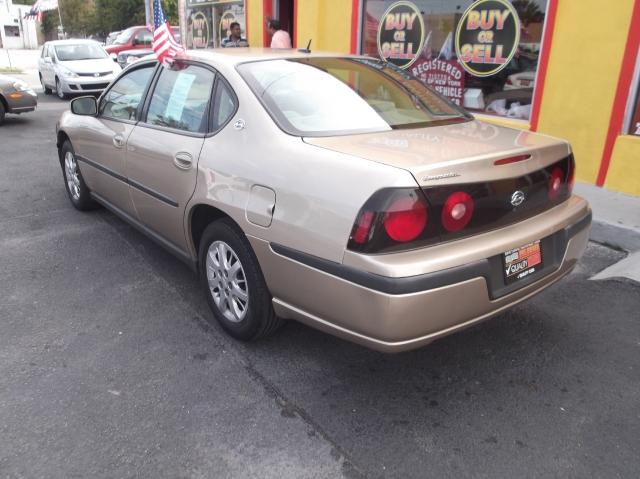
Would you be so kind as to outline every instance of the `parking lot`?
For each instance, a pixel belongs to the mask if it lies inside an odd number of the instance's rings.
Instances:
[[[298,478],[361,477],[443,478],[638,477],[640,466],[640,284],[627,279],[592,281],[588,278],[625,257],[622,252],[592,242],[573,274],[531,301],[482,324],[413,352],[394,355],[379,354],[292,322],[269,340],[246,344],[231,339],[214,323],[195,276],[186,266],[104,209],[89,213],[75,211],[66,196],[55,146],[55,122],[68,103],[41,94],[36,113],[8,118],[0,131],[0,194],[0,264],[0,477],[56,478],[109,477],[294,477]]]

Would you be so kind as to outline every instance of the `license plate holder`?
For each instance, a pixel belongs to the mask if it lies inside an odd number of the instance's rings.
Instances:
[[[509,285],[517,281],[523,280],[543,268],[543,260],[541,242],[538,240],[503,253],[503,273],[505,284]]]

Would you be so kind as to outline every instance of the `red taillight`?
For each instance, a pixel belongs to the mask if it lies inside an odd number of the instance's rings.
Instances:
[[[569,170],[568,174],[568,178],[567,182],[569,187],[569,190],[572,191],[574,184],[575,167],[575,163],[572,158],[572,161],[569,162],[569,167],[568,165]]]
[[[560,167],[555,167],[552,171],[549,179],[548,188],[548,195],[549,199],[553,201],[557,198],[560,193],[563,181],[565,175],[563,171]]]
[[[400,242],[407,242],[416,239],[422,232],[426,226],[428,217],[426,207],[419,201],[410,197],[405,197],[398,199],[391,204],[384,218],[384,226],[387,233],[391,239]]]
[[[464,192],[459,191],[451,194],[445,202],[442,211],[442,223],[444,228],[450,232],[457,232],[464,228],[470,221],[473,214],[474,206],[474,202],[471,196]]]
[[[523,155],[520,155],[501,159],[494,161],[494,165],[498,166],[503,165],[510,164],[518,162],[527,160],[531,158],[531,155],[527,154]]]
[[[352,237],[353,241],[359,244],[364,244],[368,239],[371,228],[371,226],[375,216],[373,212],[364,210],[361,214],[357,222],[356,228],[354,233]]]

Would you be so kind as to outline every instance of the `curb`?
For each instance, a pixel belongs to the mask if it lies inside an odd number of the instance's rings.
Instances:
[[[590,240],[613,249],[630,253],[640,251],[640,232],[635,230],[617,226],[601,221],[593,221],[590,236]]]

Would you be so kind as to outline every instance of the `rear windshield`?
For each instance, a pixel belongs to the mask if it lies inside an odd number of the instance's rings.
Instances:
[[[104,49],[99,44],[85,43],[80,44],[70,45],[60,45],[55,47],[56,55],[59,61],[67,61],[86,60],[107,58],[108,56]]]
[[[131,28],[126,30],[125,30],[118,35],[114,41],[113,44],[118,45],[123,45],[128,43],[131,37],[135,30],[135,28]]]
[[[238,66],[239,72],[281,128],[288,133],[300,136],[327,136],[386,131],[393,129],[426,127],[470,120],[471,116],[406,72],[390,64],[372,59],[350,58],[307,58],[303,59],[281,59],[245,63]]]

